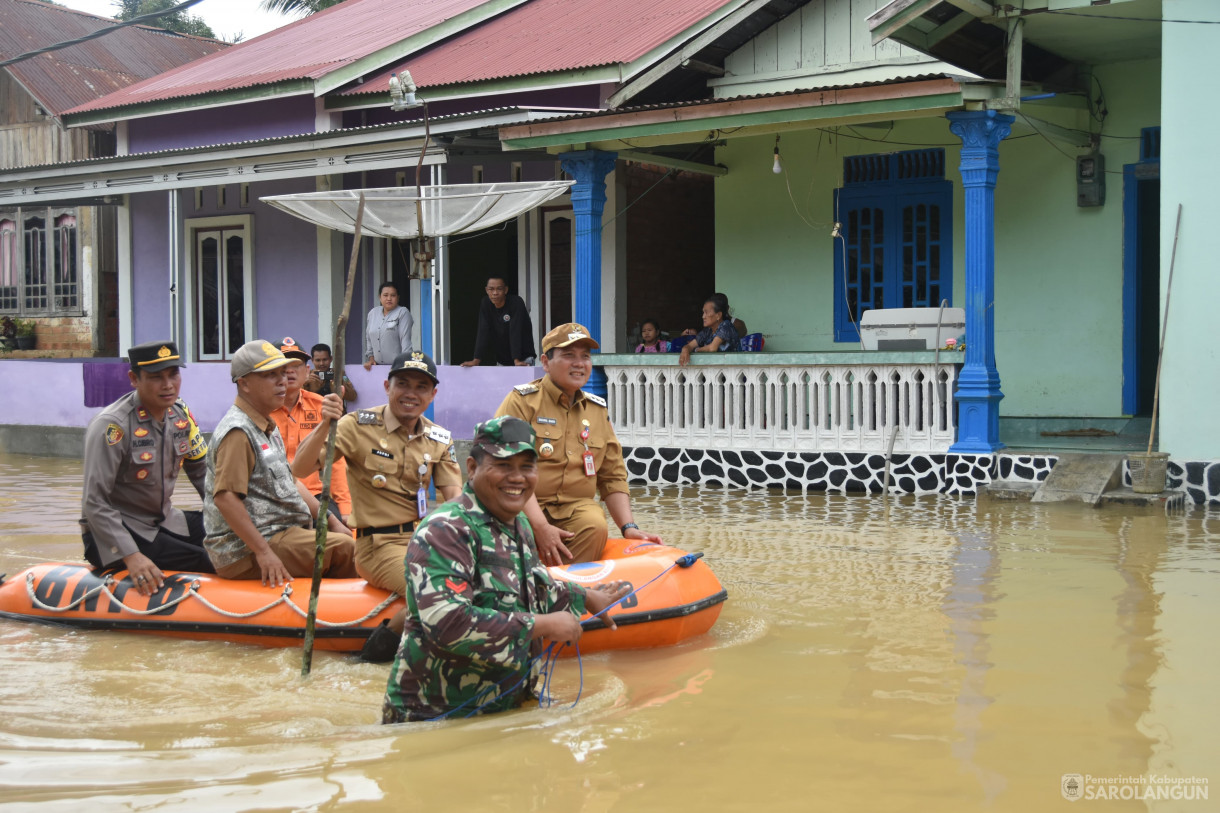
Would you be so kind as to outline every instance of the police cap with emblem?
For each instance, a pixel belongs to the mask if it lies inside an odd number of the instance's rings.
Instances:
[[[185,363],[181,359],[177,345],[170,341],[155,341],[134,346],[129,349],[128,355],[132,371],[137,373],[141,371],[156,372],[171,367],[186,367]]]
[[[250,373],[271,371],[296,361],[288,358],[278,348],[266,341],[260,339],[256,339],[243,345],[233,356],[231,362],[231,378],[234,382]]]
[[[412,371],[420,372],[431,378],[434,383],[439,383],[436,364],[427,354],[417,351],[400,353],[393,361],[387,377],[391,379],[397,372]]]
[[[480,447],[490,456],[498,458],[507,458],[522,453],[528,452],[537,455],[534,445],[536,436],[534,430],[527,422],[512,416],[501,416],[476,425],[472,442],[472,447]]]
[[[578,343],[583,343],[591,349],[599,349],[599,343],[592,338],[588,329],[577,323],[566,323],[554,328],[543,337],[541,344],[543,355],[553,349],[566,347]]]

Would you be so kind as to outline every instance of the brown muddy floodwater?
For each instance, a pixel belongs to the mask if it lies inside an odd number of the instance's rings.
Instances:
[[[880,497],[636,487],[633,498],[638,521],[686,550],[703,551],[731,595],[713,632],[675,648],[584,657],[583,696],[576,661],[562,662],[554,680],[561,705],[469,720],[382,727],[377,722],[388,669],[323,652],[315,656],[313,677],[299,678],[299,652],[78,630],[0,620],[0,807],[7,811],[257,810],[752,811],[1026,811],[1067,808],[1061,785],[1090,796],[1084,809],[1220,810],[1220,792],[1202,783],[1220,780],[1216,628],[1220,607],[1220,517],[1197,508],[1178,518],[1067,505],[985,504],[941,498],[895,498],[887,511]],[[0,455],[0,571],[12,575],[30,563],[79,559],[79,462]]]

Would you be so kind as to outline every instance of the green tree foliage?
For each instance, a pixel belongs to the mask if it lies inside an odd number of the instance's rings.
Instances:
[[[185,10],[159,18],[154,24],[178,33],[216,39],[215,33],[201,18],[192,16]],[[177,5],[178,0],[115,0],[113,5],[117,8],[116,19],[125,21],[141,15],[165,10]]]
[[[294,16],[306,16],[326,9],[339,4],[342,0],[261,0],[260,7],[264,10]]]

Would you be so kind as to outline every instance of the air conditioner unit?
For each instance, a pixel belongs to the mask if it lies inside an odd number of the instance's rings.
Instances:
[[[916,308],[876,309],[865,311],[860,320],[860,332],[864,349],[887,351],[933,350],[945,346],[946,339],[959,337],[965,330],[964,308]]]

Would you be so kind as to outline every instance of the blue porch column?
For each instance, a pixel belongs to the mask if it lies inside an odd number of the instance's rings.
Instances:
[[[994,352],[994,190],[999,169],[998,143],[1010,133],[1013,116],[988,110],[951,112],[947,114],[952,132],[962,139],[960,170],[964,192],[966,294],[965,298],[966,338],[965,361],[958,380],[958,440],[949,450],[954,453],[989,454],[1004,447],[999,438],[999,402],[1003,398]]]
[[[561,167],[577,181],[570,191],[575,223],[575,241],[574,320],[589,329],[593,338],[600,343],[602,224],[602,218],[606,197],[605,177],[614,169],[617,153],[590,150],[570,153],[561,157]],[[606,377],[600,367],[595,367],[585,390],[604,398],[607,394]],[[555,326],[548,325],[547,330]]]

